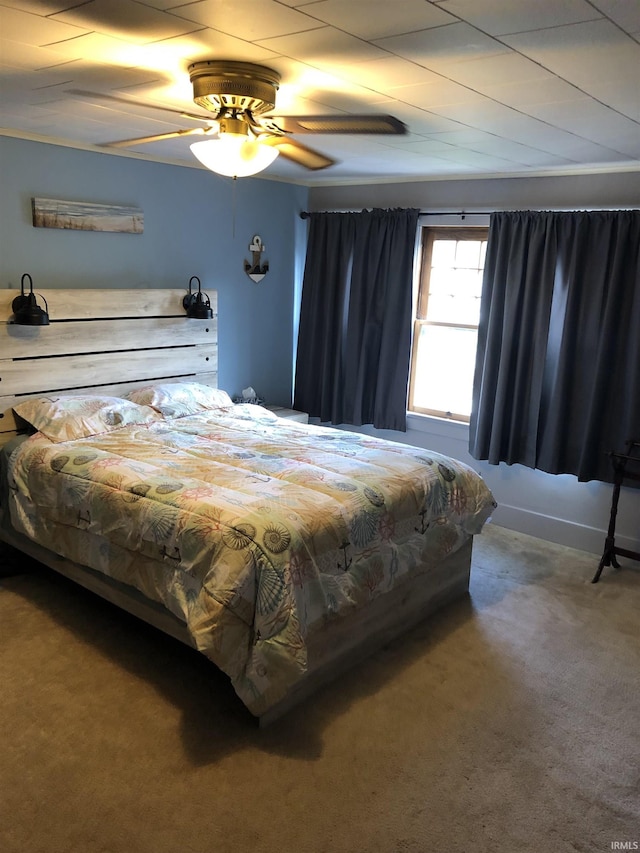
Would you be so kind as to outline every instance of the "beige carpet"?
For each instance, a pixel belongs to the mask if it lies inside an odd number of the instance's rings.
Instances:
[[[640,564],[629,561],[619,572],[606,568],[599,585],[590,584],[598,559],[490,525],[476,543],[470,596],[380,652],[269,729],[258,731],[226,682],[205,659],[43,569],[0,579],[0,849],[5,853],[350,853],[606,853],[617,843],[640,843]]]

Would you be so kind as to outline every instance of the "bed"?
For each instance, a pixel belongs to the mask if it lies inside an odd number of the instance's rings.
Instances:
[[[284,420],[258,405],[234,405],[226,391],[217,388],[217,315],[209,320],[186,319],[180,290],[112,291],[45,291],[52,323],[47,327],[24,327],[4,323],[0,345],[1,539],[201,652],[228,675],[239,698],[264,726],[356,661],[468,590],[472,541],[494,509],[494,499],[479,475],[459,461],[413,447],[356,433]],[[0,308],[9,319],[12,291],[0,297]]]

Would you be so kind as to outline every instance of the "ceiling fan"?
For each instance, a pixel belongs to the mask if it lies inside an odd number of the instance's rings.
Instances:
[[[209,139],[190,145],[194,155],[213,171],[234,177],[255,174],[268,166],[279,155],[310,170],[324,169],[334,164],[335,160],[297,141],[292,136],[306,134],[381,134],[402,135],[408,131],[404,123],[392,116],[383,114],[283,116],[264,115],[274,109],[280,76],[276,71],[264,66],[246,62],[217,60],[193,62],[188,68],[195,103],[214,115],[210,118],[204,115],[178,111],[183,117],[204,122],[206,126],[172,131],[155,135],[106,143],[104,147],[126,147],[189,135],[205,135]],[[112,100],[123,100],[112,96],[105,96]]]

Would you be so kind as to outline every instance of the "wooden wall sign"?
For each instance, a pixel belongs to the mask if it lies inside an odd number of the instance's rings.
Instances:
[[[137,234],[143,233],[144,223],[143,210],[134,207],[48,199],[34,197],[32,201],[33,227],[40,227],[92,231],[131,233]]]

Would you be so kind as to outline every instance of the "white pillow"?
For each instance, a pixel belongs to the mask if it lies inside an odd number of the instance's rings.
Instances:
[[[139,404],[151,407],[167,418],[181,417],[198,413],[204,411],[230,407],[234,405],[230,397],[226,391],[195,382],[180,382],[146,386],[132,391],[127,394],[127,399]]]
[[[57,442],[72,440],[109,432],[133,424],[147,424],[160,420],[158,413],[151,408],[122,398],[96,395],[71,395],[33,398],[13,406],[15,413],[52,441]]]

